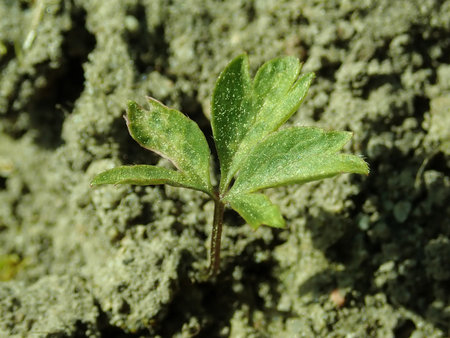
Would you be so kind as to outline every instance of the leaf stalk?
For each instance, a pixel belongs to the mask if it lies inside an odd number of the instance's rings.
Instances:
[[[214,207],[214,214],[212,231],[211,235],[210,258],[210,265],[208,271],[209,276],[214,276],[218,273],[220,265],[220,261],[221,241],[222,233],[223,219],[225,204],[221,200],[218,193],[214,199],[215,206]]]

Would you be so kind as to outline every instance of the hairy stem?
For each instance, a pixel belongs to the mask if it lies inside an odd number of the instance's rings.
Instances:
[[[223,202],[221,202],[219,198],[214,199],[215,206],[214,211],[214,215],[212,232],[211,236],[210,257],[210,265],[208,270],[209,276],[214,276],[218,273],[220,265],[220,258],[221,240],[224,210],[225,206]]]

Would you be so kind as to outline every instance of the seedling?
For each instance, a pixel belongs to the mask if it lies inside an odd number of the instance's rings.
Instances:
[[[249,75],[248,55],[240,55],[230,62],[218,79],[212,96],[211,119],[213,136],[220,164],[220,184],[215,188],[210,182],[210,150],[204,135],[196,123],[178,111],[167,107],[153,98],[148,98],[149,110],[144,109],[134,102],[129,100],[125,119],[131,136],[142,146],[157,153],[171,161],[176,169],[168,169],[151,165],[120,166],[101,173],[93,179],[92,185],[111,184],[155,185],[164,184],[202,191],[211,197],[215,204],[211,241],[209,274],[214,275],[219,271],[221,238],[224,209],[228,206],[238,212],[247,223],[255,229],[262,225],[280,228],[286,226],[278,206],[273,204],[260,190],[291,184],[301,184],[334,176],[341,173],[368,174],[368,165],[358,156],[338,152],[352,138],[352,133],[344,131],[327,131],[314,127],[294,127],[278,130],[298,108],[303,100],[314,76],[312,72],[299,76],[301,65],[296,57],[277,58],[267,62],[258,70],[253,81]]]

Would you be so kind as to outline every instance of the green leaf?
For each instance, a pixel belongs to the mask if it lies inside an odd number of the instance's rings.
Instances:
[[[204,190],[204,187],[200,185],[195,181],[181,172],[151,165],[135,165],[131,166],[122,166],[110,169],[95,176],[90,185],[117,184],[150,185],[166,184],[178,187],[183,187],[203,191],[209,194],[209,191]]]
[[[267,137],[264,141],[258,144],[241,169],[237,178],[229,193],[233,196],[239,194],[252,192],[262,189],[296,183],[303,183],[334,176],[341,173],[351,173],[368,174],[368,167],[366,162],[358,156],[353,155],[336,153],[351,139],[353,133],[341,131],[325,131],[319,128],[309,127],[293,127],[276,132]]]
[[[249,71],[248,59],[246,55],[240,55],[229,63],[228,65],[220,75],[216,83],[212,98],[211,117],[211,121],[212,129],[221,169],[221,178],[225,177],[229,170],[233,157],[250,125],[252,121],[254,112],[251,108],[251,83]]]
[[[249,194],[243,194],[235,195],[225,199],[225,201],[229,202],[232,208],[240,214],[249,225],[256,229],[261,225],[266,225],[280,228],[285,226],[285,222],[281,214],[278,206],[273,204],[272,203],[267,196],[260,193],[251,193]]]
[[[178,111],[167,107],[158,101],[152,98],[148,98],[149,110],[145,110],[133,101],[129,101],[127,115],[127,126],[132,137],[142,146],[147,149],[151,150],[168,159],[183,173],[189,178],[191,182],[195,182],[196,189],[204,191],[211,194],[213,190],[210,180],[209,164],[210,152],[207,142],[204,135],[196,123]]]
[[[241,55],[234,59],[220,75],[213,94],[212,107],[212,127],[221,167],[221,175],[220,192],[225,192],[232,178],[239,169],[243,161],[258,143],[270,133],[278,129],[296,111],[303,100],[313,78],[313,74],[309,73],[299,77],[301,66],[299,60],[294,57],[276,58],[264,64],[258,71],[253,82],[250,78],[249,73],[248,59],[246,55]]]

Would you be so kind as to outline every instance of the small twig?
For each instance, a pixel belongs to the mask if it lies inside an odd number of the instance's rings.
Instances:
[[[44,11],[45,7],[45,1],[43,0],[37,0],[35,6],[33,16],[31,21],[30,30],[27,35],[22,45],[22,50],[26,50],[30,48],[32,45],[36,37],[37,32],[37,28],[43,16]]]

